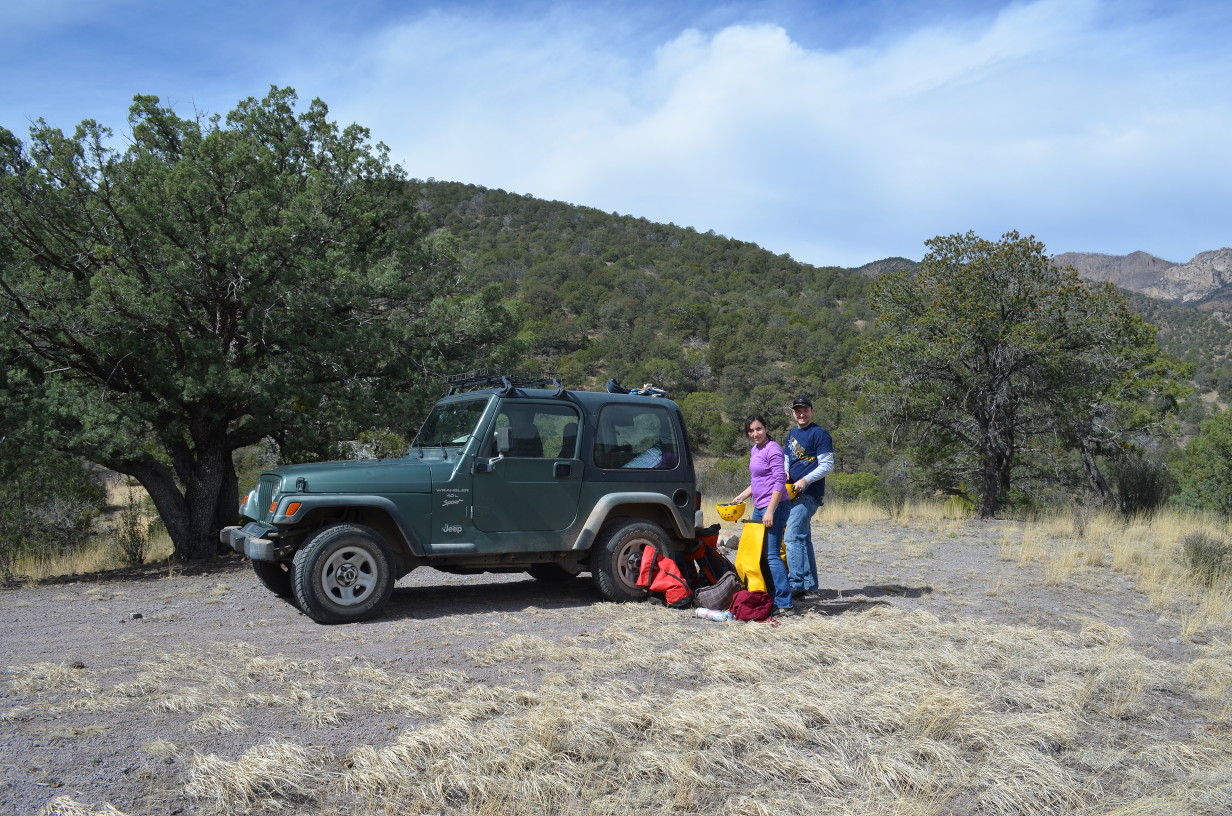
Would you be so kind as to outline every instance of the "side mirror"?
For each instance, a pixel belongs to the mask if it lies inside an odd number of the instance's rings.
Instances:
[[[496,445],[497,451],[499,455],[497,459],[491,460],[494,462],[508,454],[512,446],[511,437],[511,428],[508,426],[504,426],[497,429],[495,433]]]
[[[494,435],[496,448],[498,455],[483,462],[477,463],[475,473],[483,473],[492,472],[495,468],[496,463],[503,459],[507,455],[511,448],[511,430],[507,425],[496,430]]]

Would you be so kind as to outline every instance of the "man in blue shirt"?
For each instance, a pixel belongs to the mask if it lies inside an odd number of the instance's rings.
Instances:
[[[829,431],[812,423],[814,409],[810,397],[798,396],[792,403],[792,414],[797,426],[788,432],[784,446],[784,464],[787,480],[797,495],[790,505],[789,515],[784,534],[790,585],[794,596],[818,592],[819,582],[811,526],[812,517],[824,500],[825,476],[834,469],[833,445]]]

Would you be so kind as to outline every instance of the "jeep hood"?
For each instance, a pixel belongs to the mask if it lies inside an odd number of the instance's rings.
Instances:
[[[304,479],[303,493],[430,493],[432,489],[432,471],[427,463],[413,460],[399,459],[375,461],[345,461],[307,464],[280,467],[270,472],[281,478],[281,491],[286,492],[297,491],[297,480]]]

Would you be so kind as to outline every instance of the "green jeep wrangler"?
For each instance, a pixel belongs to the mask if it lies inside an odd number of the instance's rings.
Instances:
[[[433,407],[406,456],[398,460],[332,462],[283,467],[264,473],[240,506],[243,525],[222,529],[220,541],[250,558],[260,582],[279,596],[293,599],[317,623],[349,623],[377,616],[390,598],[396,580],[420,565],[454,573],[523,571],[547,581],[588,571],[602,596],[616,602],[646,597],[636,583],[640,554],[648,543],[665,553],[691,548],[702,517],[693,461],[679,407],[667,398],[630,393],[609,383],[609,393],[566,390],[558,378],[493,377],[482,373],[449,378],[449,393]]]

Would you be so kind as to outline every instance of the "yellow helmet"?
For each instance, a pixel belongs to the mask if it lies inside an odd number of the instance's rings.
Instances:
[[[785,485],[786,493],[789,500],[794,500],[799,494],[795,487],[793,482],[787,481]]]
[[[716,505],[716,509],[720,518],[725,521],[732,522],[739,520],[745,511],[745,502],[737,503],[720,503]]]

